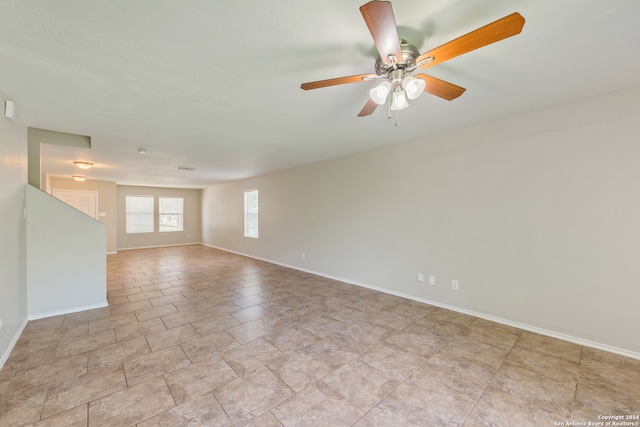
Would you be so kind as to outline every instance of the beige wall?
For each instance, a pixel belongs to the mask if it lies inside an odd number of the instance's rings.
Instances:
[[[201,189],[184,189],[117,185],[117,204],[118,232],[117,237],[118,249],[127,249],[197,243],[201,242]],[[125,199],[126,195],[142,195],[155,196],[155,231],[151,233],[145,233],[127,234],[125,226]],[[184,217],[183,222],[184,230],[180,232],[158,232],[158,197],[184,197]]]
[[[0,333],[0,368],[5,363],[10,351],[27,319],[26,234],[26,220],[24,216],[25,202],[25,187],[27,180],[27,128],[20,118],[20,104],[16,105],[17,114],[13,121],[4,117],[4,108],[6,97],[0,89],[0,231],[0,317],[3,321],[3,327]]]
[[[116,183],[113,182],[89,179],[83,182],[78,182],[70,178],[65,178],[49,176],[48,182],[52,193],[54,189],[73,190],[98,191],[98,208],[99,212],[105,214],[97,219],[106,226],[107,240],[107,253],[113,253],[117,252],[117,197]]]
[[[640,357],[640,336],[637,325],[640,275],[637,258],[640,253],[640,166],[640,102],[640,88],[470,127],[244,181],[218,185],[203,190],[203,243],[218,247],[485,316],[533,330]],[[243,189],[260,190],[260,239],[243,239],[242,219]],[[436,276],[436,285],[416,281],[417,272]],[[451,280],[459,280],[459,291],[451,290]]]

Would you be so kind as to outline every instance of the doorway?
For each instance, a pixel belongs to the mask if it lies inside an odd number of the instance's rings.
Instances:
[[[71,206],[97,220],[98,220],[98,191],[73,190],[53,189],[51,194],[55,197]]]

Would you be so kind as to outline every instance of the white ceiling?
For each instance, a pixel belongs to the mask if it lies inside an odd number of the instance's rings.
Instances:
[[[27,126],[92,136],[92,150],[43,145],[43,172],[67,176],[77,173],[72,160],[89,160],[96,164],[87,174],[90,178],[111,180],[123,184],[198,188],[222,181],[249,177],[402,141],[420,138],[454,128],[640,85],[640,2],[636,0],[476,0],[399,0],[392,2],[400,35],[424,52],[517,10],[527,19],[521,34],[424,70],[429,74],[468,89],[459,99],[449,102],[425,93],[400,114],[399,128],[386,118],[386,108],[379,108],[370,117],[356,118],[375,82],[366,82],[307,91],[299,89],[302,82],[372,72],[376,53],[369,33],[358,8],[365,0],[194,1],[154,0],[0,0],[0,85]],[[177,165],[197,168],[192,172],[176,170]],[[148,150],[144,156],[137,153],[138,147]]]

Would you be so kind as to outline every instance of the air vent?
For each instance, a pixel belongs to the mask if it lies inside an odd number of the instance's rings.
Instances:
[[[177,166],[176,169],[179,170],[189,171],[193,171],[196,169],[193,167],[181,166]]]

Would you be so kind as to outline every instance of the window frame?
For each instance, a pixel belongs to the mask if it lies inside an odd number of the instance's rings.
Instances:
[[[184,197],[168,197],[158,196],[158,232],[164,233],[167,232],[180,232],[184,231]],[[162,199],[171,199],[180,200],[181,210],[180,212],[163,212],[162,207]],[[162,220],[163,216],[179,216],[178,224],[176,225],[177,229],[173,229],[165,230],[162,229]]]
[[[245,190],[243,195],[244,205],[243,211],[244,213],[244,237],[248,238],[252,238],[259,239],[259,189],[251,189],[249,190]],[[255,193],[255,207],[250,207],[249,204],[251,202],[248,198]],[[249,212],[250,209],[255,209],[255,212]],[[255,228],[255,233],[251,231]],[[255,218],[254,222],[251,218]]]
[[[125,230],[126,234],[140,234],[155,233],[155,197],[152,195],[125,195]],[[136,212],[134,213],[130,212],[130,200],[135,199],[151,199],[151,212]],[[150,217],[150,229],[145,229],[141,231],[133,226],[131,218],[134,216],[143,216]]]

